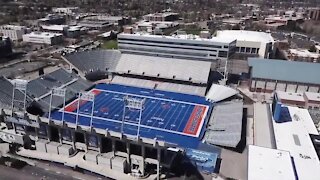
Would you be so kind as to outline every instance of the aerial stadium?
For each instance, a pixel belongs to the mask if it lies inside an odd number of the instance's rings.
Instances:
[[[139,178],[152,179],[169,178],[170,174],[164,172],[176,172],[178,167],[183,167],[187,164],[194,166],[198,171],[210,174],[219,172],[220,147],[228,148],[236,151],[243,143],[243,124],[244,115],[242,98],[235,89],[223,85],[213,84],[209,82],[211,62],[135,54],[125,54],[115,50],[96,50],[72,53],[63,57],[68,68],[62,68],[29,81],[25,81],[17,79],[12,80],[1,77],[3,87],[0,91],[0,103],[2,120],[0,134],[3,141],[16,146],[9,146],[10,152],[23,157],[51,161],[63,164],[70,167],[84,169],[114,179],[134,179]]]

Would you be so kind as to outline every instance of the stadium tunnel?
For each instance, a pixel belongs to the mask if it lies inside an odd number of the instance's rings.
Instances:
[[[103,71],[97,70],[99,71],[90,72],[85,75],[85,78],[88,80],[93,82],[96,81],[104,79],[107,79],[109,77],[110,73]]]
[[[45,113],[40,105],[40,104],[35,101],[32,102],[28,105],[26,111],[27,109],[27,112],[33,115],[36,115],[43,116]]]

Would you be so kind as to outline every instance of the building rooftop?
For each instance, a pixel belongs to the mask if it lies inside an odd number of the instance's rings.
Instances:
[[[205,133],[204,140],[206,143],[223,146],[228,147],[236,148],[239,143],[241,139],[242,128],[243,108],[243,101],[234,101],[221,103],[216,104],[213,110]]]
[[[1,27],[0,25],[0,29],[4,29],[17,30],[23,30],[27,28],[25,26],[11,25],[2,25]]]
[[[178,15],[178,13],[168,12],[165,12],[161,13],[155,13],[144,15],[145,16],[154,16],[165,17],[173,15]]]
[[[305,94],[304,92],[305,96],[307,99],[308,100],[320,102],[320,93],[310,92],[305,92]]]
[[[296,56],[308,58],[315,58],[315,59],[320,57],[320,54],[312,52],[308,51],[310,50],[304,49],[289,49],[289,53]]]
[[[63,31],[70,26],[67,25],[44,25],[40,27],[43,27],[41,28],[45,30],[58,31]]]
[[[245,41],[266,42],[266,43],[270,42],[274,42],[274,40],[270,33],[260,32],[255,31],[237,30],[223,30],[221,31],[217,31],[217,37],[220,38],[225,38],[227,37],[232,39],[236,39],[239,41]]]
[[[275,80],[293,82],[313,84],[320,84],[320,64],[318,63],[299,62],[293,61],[279,60],[275,60],[255,58],[249,58],[248,61],[249,67],[252,67],[251,75],[253,78],[257,78]]]
[[[282,106],[281,118],[286,118],[286,122],[278,123],[273,120],[273,125],[276,144],[277,149],[282,150],[289,151],[293,159],[298,178],[299,179],[317,180],[320,176],[320,162],[309,135],[310,134],[318,135],[318,132],[309,113],[307,109],[304,109],[296,107],[289,107]]]
[[[176,40],[180,39],[183,40],[190,40],[206,42],[210,42],[227,43],[231,43],[235,41],[237,39],[233,38],[230,38],[228,36],[223,37],[213,37],[209,39],[203,38],[198,37],[200,36],[189,34],[183,34],[171,36],[153,35],[147,33],[143,33],[127,34],[123,33],[120,35],[124,36],[139,37],[160,38],[165,39],[171,40],[169,39]],[[225,38],[227,37],[229,38]]]
[[[298,101],[304,102],[305,101],[302,93],[298,93],[286,92],[282,91],[278,91],[276,92],[279,99],[283,100]]]
[[[257,146],[249,145],[248,158],[248,180],[268,180],[272,179],[273,180],[296,179],[295,176],[290,154],[288,151],[273,149],[262,147]]]
[[[35,36],[50,37],[61,36],[63,35],[59,33],[55,33],[43,32],[31,32],[31,33],[23,35],[24,36]]]

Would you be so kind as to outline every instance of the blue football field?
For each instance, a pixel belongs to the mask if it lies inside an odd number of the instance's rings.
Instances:
[[[197,146],[203,133],[210,112],[213,105],[206,101],[204,97],[163,91],[140,88],[111,84],[98,84],[91,90],[95,95],[94,103],[87,101],[79,101],[76,99],[67,105],[64,109],[56,110],[51,113],[51,118],[55,120],[62,121],[62,112],[65,111],[64,121],[72,123],[76,123],[78,113],[78,124],[84,126],[90,126],[91,118],[91,114],[93,114],[92,124],[94,128],[107,129],[113,131],[120,132],[123,123],[123,133],[133,135],[138,135],[138,125],[140,127],[139,136],[149,138],[155,138],[186,147],[192,147]],[[128,108],[124,108],[124,97],[131,97],[137,99],[145,99],[141,116],[141,121],[139,125],[139,119],[140,111]],[[78,103],[80,108],[78,110]]]

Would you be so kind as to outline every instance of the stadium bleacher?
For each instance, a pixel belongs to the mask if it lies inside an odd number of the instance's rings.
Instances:
[[[152,56],[144,56],[132,54],[122,54],[118,64],[116,68],[116,72],[120,74],[128,74],[159,78],[197,83],[206,84],[208,80],[211,64],[211,62],[199,61],[186,60],[182,59],[171,58],[167,58]]]
[[[191,85],[179,84],[166,82],[162,82],[157,85],[157,89],[162,90],[173,92],[175,92],[187,94],[202,96],[204,96],[206,92],[206,87],[200,86],[195,86]]]
[[[51,89],[55,87],[60,87],[69,82],[73,80],[78,78],[75,74],[67,72],[65,69],[61,68],[57,70],[48,74],[43,75],[38,78],[33,80],[28,83],[27,88],[28,95],[30,95],[30,97],[38,98],[50,92]]]
[[[92,51],[86,51],[78,52],[71,54],[69,54],[63,58],[77,69],[84,73],[85,74],[96,71],[106,71],[110,72],[114,71],[115,68],[121,55],[120,51],[112,50],[96,50]]]
[[[204,96],[206,91],[206,87],[200,86],[181,84],[166,82],[155,81],[142,79],[128,77],[116,76],[113,78],[111,83],[123,85],[139,87],[153,89],[161,90],[180,93],[193,95]]]
[[[0,91],[0,103],[1,107],[11,108],[13,96],[13,84],[7,79],[3,77],[0,77],[0,82],[1,86]],[[15,99],[20,101],[24,100],[24,95],[21,91],[17,90],[15,92]],[[18,108],[22,108],[23,106],[23,104],[21,103],[19,103],[14,105],[18,107]],[[27,98],[27,104],[29,104],[32,100],[28,97]]]
[[[77,78],[70,83],[67,83],[62,87],[66,89],[66,102],[69,101],[75,97],[78,92],[84,91],[88,89],[93,86],[93,84],[81,78]],[[47,95],[43,97],[38,100],[39,105],[40,103],[41,108],[44,112],[48,112],[49,111],[50,101],[50,94],[45,94]],[[52,100],[52,105],[53,107],[57,107],[63,104],[63,98],[59,98],[55,97]]]
[[[120,76],[116,76],[112,79],[112,83],[116,84],[132,86],[140,87],[144,88],[148,88],[153,89],[155,87],[156,83],[154,81],[141,79],[136,78],[124,77]]]

